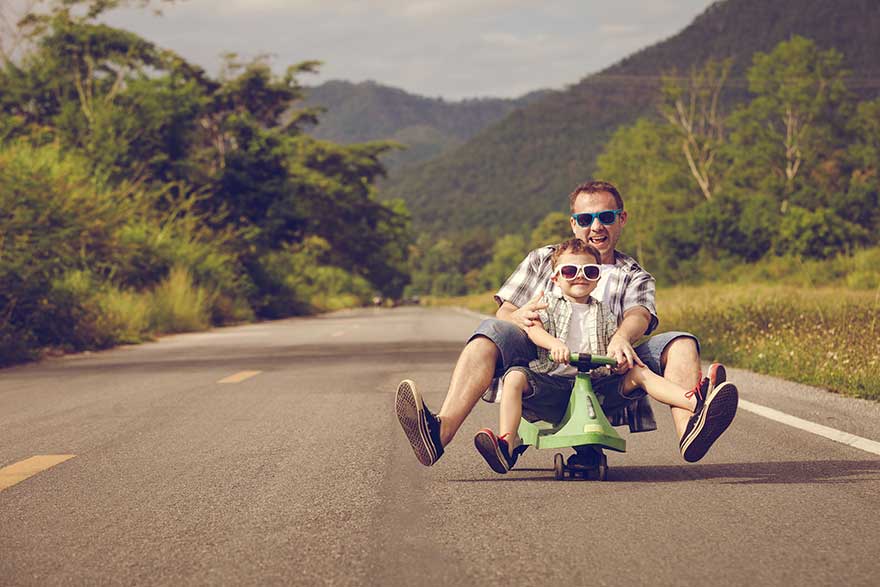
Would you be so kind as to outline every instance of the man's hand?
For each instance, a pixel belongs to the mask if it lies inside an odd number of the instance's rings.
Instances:
[[[570,359],[571,352],[564,342],[558,339],[550,348],[549,351],[550,356],[555,362],[560,363],[568,364]]]
[[[532,326],[536,321],[540,323],[538,314],[538,310],[547,308],[548,304],[540,301],[543,295],[543,291],[540,291],[527,303],[510,314],[509,320],[513,322],[522,329],[525,330]]]
[[[628,372],[634,365],[645,366],[636,353],[630,341],[623,336],[616,334],[610,340],[606,351],[607,355],[617,360],[617,365],[614,369],[615,373],[621,374]]]

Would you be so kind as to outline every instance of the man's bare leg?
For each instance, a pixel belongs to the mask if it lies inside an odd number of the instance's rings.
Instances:
[[[701,370],[700,358],[695,341],[689,337],[682,337],[674,340],[665,348],[661,357],[661,363],[664,367],[663,377],[686,389],[692,389],[699,383]],[[693,413],[682,408],[672,407],[671,411],[678,438],[681,438],[689,420]]]
[[[449,444],[464,421],[491,383],[500,352],[494,342],[483,336],[477,336],[468,343],[462,351],[454,369],[446,397],[438,415],[440,419],[440,439],[444,447]]]

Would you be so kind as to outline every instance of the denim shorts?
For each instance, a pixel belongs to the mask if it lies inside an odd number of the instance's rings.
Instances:
[[[499,378],[512,367],[527,367],[529,362],[537,358],[537,348],[522,329],[510,322],[494,318],[483,320],[468,340],[468,342],[480,336],[490,339],[499,350],[500,357],[495,367],[494,378]],[[640,359],[655,373],[662,375],[661,356],[666,347],[674,340],[683,337],[691,338],[695,343],[699,352],[699,341],[694,335],[686,332],[673,331],[657,334],[640,343],[635,350]],[[497,394],[497,385],[493,385],[484,396],[485,401],[495,401]]]

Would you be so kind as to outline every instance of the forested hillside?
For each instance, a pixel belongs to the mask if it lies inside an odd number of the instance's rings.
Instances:
[[[392,151],[381,157],[392,175],[401,166],[429,159],[465,142],[475,134],[501,119],[515,109],[535,101],[549,92],[537,91],[517,99],[484,98],[455,101],[413,95],[402,90],[371,82],[353,83],[345,81],[329,81],[323,84],[306,89],[306,106],[325,108],[318,124],[308,132],[317,138],[345,144],[379,140],[391,140],[406,148]]]
[[[564,208],[566,195],[574,185],[594,174],[597,157],[615,129],[644,115],[659,116],[661,74],[676,71],[685,76],[692,67],[702,65],[709,57],[734,59],[725,88],[725,100],[744,99],[748,96],[745,74],[756,51],[766,52],[795,34],[812,39],[820,49],[836,48],[843,56],[843,65],[854,73],[846,86],[864,98],[877,95],[880,82],[880,1],[867,0],[728,0],[714,3],[687,28],[668,40],[643,50],[561,92],[552,93],[532,105],[515,111],[455,150],[394,176],[384,188],[384,197],[400,197],[409,204],[415,225],[436,233],[448,233],[451,227],[458,229],[481,228],[497,235],[534,225],[550,211]]]

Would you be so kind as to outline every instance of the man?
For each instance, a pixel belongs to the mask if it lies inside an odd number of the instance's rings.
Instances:
[[[681,453],[688,463],[701,459],[734,419],[738,401],[738,391],[732,384],[721,385],[726,377],[724,369],[710,369],[708,381],[702,385],[698,340],[691,333],[675,332],[658,334],[634,348],[636,341],[656,328],[658,321],[654,302],[655,280],[631,258],[615,249],[628,218],[619,191],[609,182],[593,181],[579,185],[569,197],[572,215],[570,221],[574,236],[594,246],[600,253],[603,266],[603,291],[594,293],[617,316],[618,328],[607,345],[607,354],[618,360],[618,373],[624,373],[635,365],[643,365],[683,388],[700,390],[700,409],[693,413],[681,408],[671,407]],[[525,332],[546,305],[539,302],[545,289],[549,291],[552,271],[552,246],[533,250],[494,296],[499,305],[495,318],[483,321],[466,344],[455,366],[445,400],[438,414],[434,415],[426,406],[413,381],[405,380],[398,387],[396,401],[398,419],[420,462],[429,467],[439,459],[467,416],[495,379],[513,365],[525,365],[536,356],[536,350]],[[641,431],[655,428],[649,404],[644,399],[630,406],[630,430]]]

